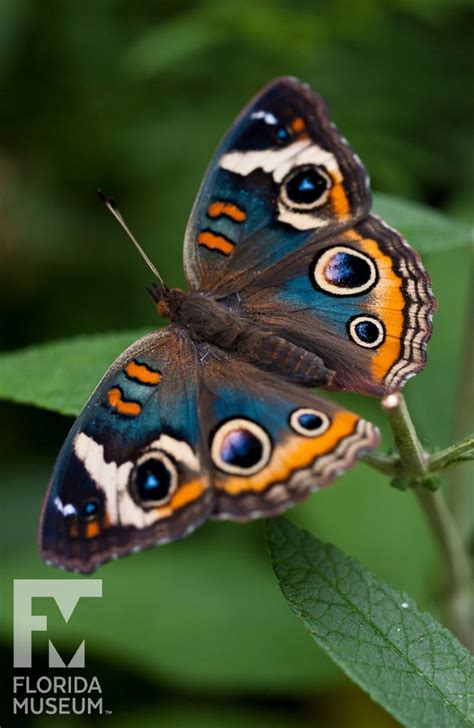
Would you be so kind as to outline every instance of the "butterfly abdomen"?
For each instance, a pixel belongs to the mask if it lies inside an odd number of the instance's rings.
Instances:
[[[255,325],[248,325],[236,342],[235,351],[240,357],[262,369],[270,371],[296,383],[308,386],[324,386],[329,385],[334,375],[332,371],[326,368],[322,359],[308,350],[293,344],[285,339],[269,331],[262,329]]]

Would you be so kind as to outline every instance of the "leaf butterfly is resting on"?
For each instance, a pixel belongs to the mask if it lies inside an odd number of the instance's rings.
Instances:
[[[332,402],[312,395],[309,386],[381,396],[400,389],[407,379],[423,369],[435,303],[420,259],[398,232],[370,212],[371,200],[368,176],[361,162],[330,120],[324,101],[304,84],[284,77],[264,88],[239,116],[219,147],[209,167],[190,218],[184,241],[184,267],[190,290],[185,292],[156,283],[149,289],[160,314],[172,322],[137,341],[120,356],[105,375],[75,423],[59,455],[44,504],[40,528],[40,548],[46,562],[87,573],[109,559],[184,537],[209,517],[242,521],[279,514],[317,489],[324,487],[379,441],[376,427]]]

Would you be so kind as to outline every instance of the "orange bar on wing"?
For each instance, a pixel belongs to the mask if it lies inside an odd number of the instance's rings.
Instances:
[[[338,217],[346,217],[350,212],[349,200],[348,199],[342,183],[335,180],[333,175],[333,180],[335,183],[330,192],[330,199],[333,212]]]
[[[204,486],[202,480],[197,479],[182,485],[173,495],[170,504],[173,510],[184,506],[200,497],[204,491]]]
[[[205,485],[203,481],[199,479],[195,479],[181,485],[173,495],[169,503],[163,506],[158,506],[154,509],[160,518],[167,518],[173,515],[175,511],[191,503],[199,498],[204,493]]]
[[[136,416],[140,414],[142,408],[138,402],[123,400],[120,388],[114,387],[107,392],[107,399],[109,406],[116,410],[120,414],[131,416]]]
[[[243,222],[246,218],[246,213],[234,203],[230,202],[217,201],[210,204],[208,208],[207,213],[210,217],[215,218],[224,215],[236,222]]]
[[[133,361],[128,362],[125,368],[125,372],[128,377],[146,385],[156,385],[160,382],[161,374],[153,370],[144,364],[140,364],[132,360]]]
[[[210,231],[201,231],[198,236],[198,244],[206,247],[211,250],[217,250],[225,255],[229,255],[233,252],[235,245],[229,240],[223,236],[215,234]]]
[[[93,538],[99,535],[101,530],[99,525],[96,521],[92,521],[86,525],[86,530],[85,534],[86,538]]]
[[[291,123],[291,127],[293,131],[297,133],[302,132],[305,128],[305,124],[304,120],[300,117],[296,117]]]

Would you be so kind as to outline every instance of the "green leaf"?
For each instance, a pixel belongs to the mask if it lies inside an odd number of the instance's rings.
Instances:
[[[68,415],[77,415],[80,411],[106,370],[125,348],[147,332],[141,330],[85,336],[38,345],[0,355],[0,398],[19,403],[33,405]]]
[[[314,639],[346,673],[403,724],[415,728],[470,726],[469,699],[472,694],[473,662],[467,650],[444,628],[433,620],[429,614],[421,612],[407,595],[394,589],[373,575],[358,562],[346,556],[333,546],[326,544],[283,518],[267,522],[267,538],[275,571],[282,590],[293,612],[302,620]]]
[[[472,245],[472,228],[463,221],[456,220],[426,206],[389,195],[378,193],[374,195],[374,212],[379,215],[391,226],[397,229],[404,235],[411,246],[420,253],[441,252]]]

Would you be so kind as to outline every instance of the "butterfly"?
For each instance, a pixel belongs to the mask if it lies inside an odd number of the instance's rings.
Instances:
[[[216,151],[193,208],[184,241],[184,267],[190,290],[185,292],[157,282],[149,288],[159,313],[172,323],[135,342],[110,367],[73,426],[58,457],[44,503],[40,527],[40,549],[47,563],[86,573],[113,558],[184,537],[209,518],[243,521],[277,515],[331,482],[378,442],[378,428],[331,401],[315,396],[308,387],[353,391],[379,397],[396,390],[424,367],[435,303],[428,278],[418,257],[401,235],[372,213],[369,178],[361,162],[329,118],[325,102],[307,86],[291,78],[281,78],[264,88],[241,113]]]

